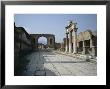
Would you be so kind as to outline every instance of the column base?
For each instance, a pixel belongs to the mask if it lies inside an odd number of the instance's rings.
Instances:
[[[73,52],[73,54],[77,54],[77,52]]]
[[[65,53],[69,53],[69,51],[65,51]]]
[[[69,50],[69,53],[72,53],[72,50]]]
[[[69,53],[73,53],[72,47],[69,49]]]

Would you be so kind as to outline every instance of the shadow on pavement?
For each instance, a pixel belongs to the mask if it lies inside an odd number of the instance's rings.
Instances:
[[[23,69],[23,72],[15,76],[56,76],[55,72],[54,72],[51,70],[47,68],[45,68],[44,64],[46,63],[46,59],[44,57],[42,53],[46,51],[48,54],[48,50],[39,50],[39,53],[38,50],[35,51],[38,52],[39,56],[39,58],[36,58],[37,62],[38,63],[34,62],[34,63],[29,65],[29,62],[27,65],[25,69]],[[49,55],[53,55],[53,53],[49,52]],[[33,53],[35,55],[36,55],[34,51]],[[32,60],[31,58],[30,61]]]

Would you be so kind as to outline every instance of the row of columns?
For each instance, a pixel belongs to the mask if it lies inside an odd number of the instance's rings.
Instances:
[[[65,46],[65,52],[74,53],[74,54],[79,52],[77,52],[78,50],[77,50],[77,30],[78,28],[76,28],[76,23],[73,23],[71,20],[69,24],[67,27],[65,27],[66,28],[66,46]],[[94,53],[95,53],[95,46],[93,45],[93,39],[92,38],[90,39],[90,47],[92,49],[92,52],[94,56]],[[85,41],[83,40],[83,51],[82,51],[82,54],[86,54],[86,45],[85,45]],[[75,36],[73,37],[73,36]],[[74,39],[73,39],[74,38]]]
[[[66,29],[66,52],[73,53],[77,53],[77,32],[76,23],[74,23],[71,21],[70,20],[69,26],[65,27]],[[73,40],[73,32],[74,34],[74,43]],[[69,34],[69,38],[68,36]]]

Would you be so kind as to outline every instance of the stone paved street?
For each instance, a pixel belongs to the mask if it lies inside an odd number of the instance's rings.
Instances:
[[[59,54],[54,51],[46,49],[42,50],[44,49],[38,51],[31,53],[32,54],[26,56],[27,59],[30,60],[30,61],[26,67],[26,71],[25,69],[22,75],[29,76],[96,76],[97,74],[97,65],[96,63],[88,62],[82,59],[77,59],[73,57],[65,55]]]

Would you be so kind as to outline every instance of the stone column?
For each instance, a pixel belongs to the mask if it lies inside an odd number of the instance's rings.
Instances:
[[[53,48],[55,48],[55,37],[53,37]]]
[[[65,50],[66,48],[65,52],[69,52],[69,48],[68,41],[68,33],[66,33],[66,46]]]
[[[73,53],[77,53],[77,31],[75,27],[74,34],[74,39],[73,50],[74,50]]]
[[[92,48],[93,44],[92,43],[92,39],[90,39],[90,48]]]
[[[73,30],[69,31],[69,52],[72,53],[72,31]]]
[[[96,53],[95,52],[95,46],[93,45],[93,41],[94,40],[90,39],[90,47],[92,50],[92,54],[94,57]]]
[[[64,52],[64,43],[61,43],[61,51]]]
[[[83,54],[87,53],[86,52],[85,47],[85,43],[83,39]]]

